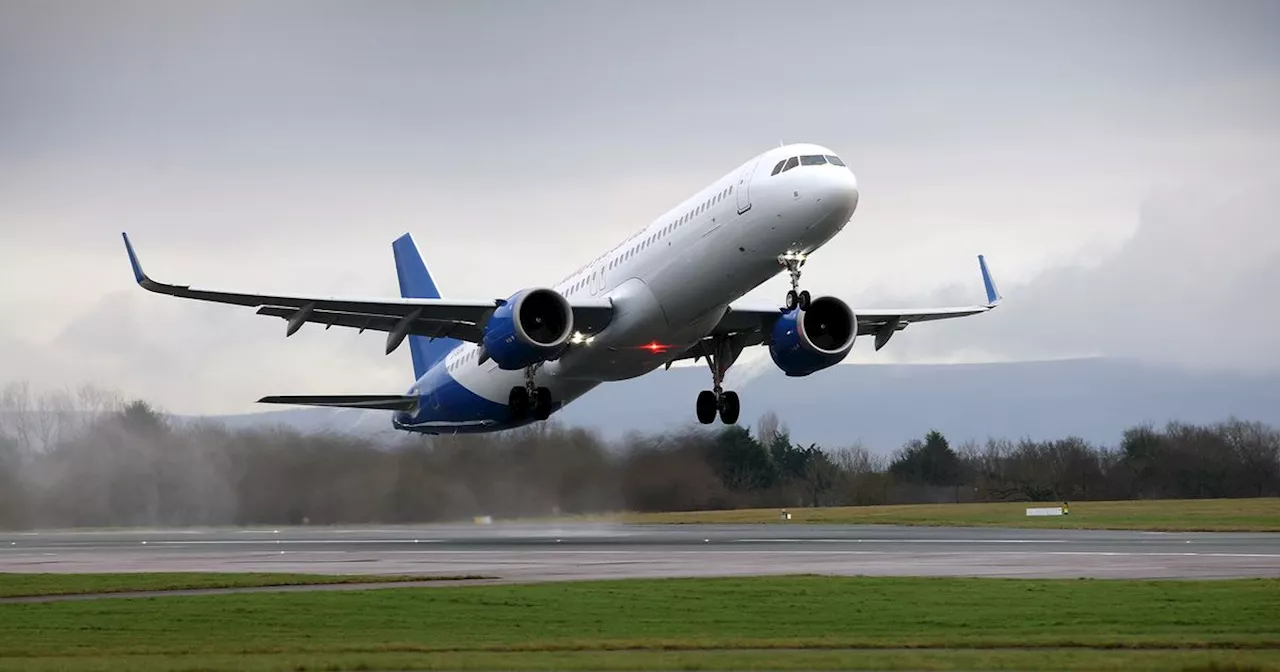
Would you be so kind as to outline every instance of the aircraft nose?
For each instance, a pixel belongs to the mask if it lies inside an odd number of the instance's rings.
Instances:
[[[821,201],[834,209],[845,211],[851,216],[858,203],[859,193],[856,177],[848,168],[841,168],[828,171],[821,189],[822,193]],[[829,168],[837,168],[833,166]]]

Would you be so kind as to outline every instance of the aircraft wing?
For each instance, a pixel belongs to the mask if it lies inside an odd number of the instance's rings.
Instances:
[[[484,324],[499,303],[495,301],[461,301],[442,299],[362,299],[251,294],[206,290],[157,282],[145,274],[127,234],[122,234],[137,284],[150,291],[183,298],[259,308],[256,313],[287,319],[286,336],[292,335],[305,323],[324,324],[326,328],[338,326],[389,333],[387,352],[393,351],[406,336],[412,334],[436,338],[447,337],[478,343],[482,339]],[[575,329],[585,334],[599,333],[612,318],[612,304],[605,300],[575,300],[571,302]]]
[[[893,334],[914,323],[957,318],[988,312],[998,306],[1002,299],[993,281],[983,256],[979,255],[978,260],[988,303],[981,305],[937,308],[867,309],[851,308],[858,322],[858,335],[875,335],[875,350],[881,349]],[[767,343],[774,324],[784,311],[780,308],[757,309],[731,306],[709,336],[670,361],[703,357],[712,352],[711,340],[716,337],[732,339],[736,349]]]

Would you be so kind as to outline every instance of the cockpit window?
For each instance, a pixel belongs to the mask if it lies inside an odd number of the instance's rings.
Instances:
[[[781,159],[775,166],[770,175],[777,175],[782,169],[786,161]]]
[[[785,172],[799,165],[797,157],[792,157],[787,160],[782,172]]]
[[[842,167],[846,165],[839,157],[831,155],[826,155],[826,159],[830,164]]]
[[[825,157],[821,155],[800,156],[800,165],[821,165],[826,163]]]

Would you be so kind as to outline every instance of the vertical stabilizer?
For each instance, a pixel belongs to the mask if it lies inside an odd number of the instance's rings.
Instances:
[[[435,283],[426,267],[410,234],[405,234],[392,243],[401,296],[407,298],[437,299],[441,297]],[[435,364],[462,342],[451,338],[440,338],[432,339],[425,336],[411,335],[407,339],[411,353],[415,372],[415,380],[423,375]]]

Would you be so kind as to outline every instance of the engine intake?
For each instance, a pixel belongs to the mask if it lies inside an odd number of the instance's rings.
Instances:
[[[518,370],[536,363],[555,359],[562,353],[573,331],[573,314],[570,305],[562,295],[551,289],[538,288],[521,291],[513,295],[498,307],[485,325],[483,340],[485,352],[503,370]]]
[[[770,354],[776,365],[788,376],[805,376],[838,363],[848,355],[856,338],[858,326],[856,317],[846,303],[836,297],[821,297],[812,300],[807,311],[796,308],[780,317],[774,324],[769,345]]]

